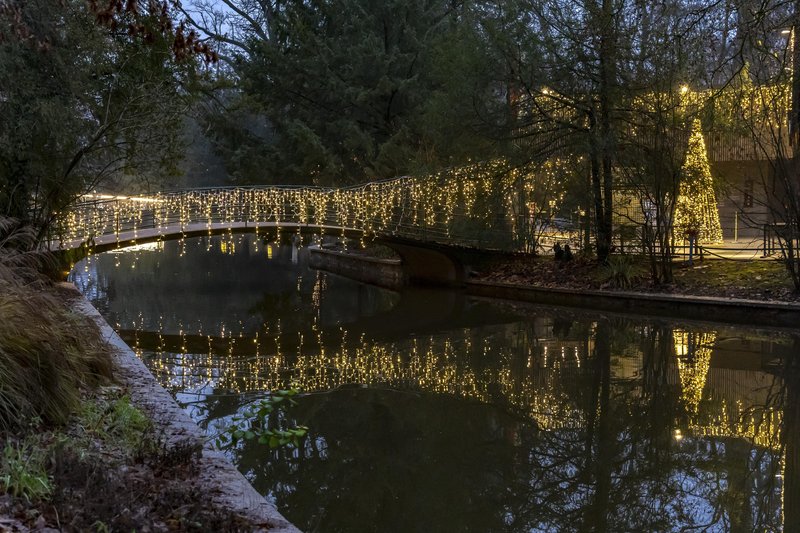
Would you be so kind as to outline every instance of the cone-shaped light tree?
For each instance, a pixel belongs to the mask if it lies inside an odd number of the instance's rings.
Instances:
[[[690,415],[697,415],[708,375],[713,346],[717,336],[715,332],[705,333],[693,332],[677,329],[672,333],[677,357],[678,369],[682,392],[682,398]]]
[[[714,189],[713,180],[707,156],[700,120],[696,119],[693,123],[685,161],[682,168],[680,185],[676,205],[674,224],[675,237],[694,236],[700,244],[718,243],[722,241],[722,232]]]

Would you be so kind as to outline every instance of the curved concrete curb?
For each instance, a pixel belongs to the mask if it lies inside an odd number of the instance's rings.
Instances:
[[[566,307],[577,307],[631,314],[640,314],[705,321],[728,322],[757,326],[800,329],[800,304],[728,298],[619,291],[590,291],[562,288],[546,288],[526,285],[473,280],[467,283],[467,293],[471,295]]]
[[[104,338],[116,356],[114,362],[117,368],[117,376],[128,388],[132,403],[146,413],[152,420],[158,433],[163,438],[168,449],[181,449],[196,450],[200,455],[198,462],[198,481],[208,495],[210,502],[221,508],[229,510],[244,517],[257,526],[256,531],[268,531],[274,533],[300,533],[298,529],[289,522],[260,494],[222,453],[213,449],[207,441],[206,436],[184,410],[179,407],[172,397],[156,380],[144,364],[116,333],[93,306],[80,294],[74,309],[92,319],[97,323]],[[72,284],[64,284],[77,292]]]
[[[771,328],[790,329],[800,329],[800,304],[785,302],[770,302],[757,300],[626,291],[590,290],[544,287],[510,283],[469,280],[465,286],[466,293],[473,296],[501,299],[545,305],[587,309],[625,314],[644,314],[669,318],[687,319],[705,322],[726,322]],[[390,285],[394,275],[402,269],[397,261],[383,260],[324,250],[312,250],[312,266],[359,281],[394,288]],[[388,268],[394,269],[389,275],[384,271]]]

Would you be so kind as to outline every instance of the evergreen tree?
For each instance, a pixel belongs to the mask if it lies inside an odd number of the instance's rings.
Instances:
[[[191,71],[190,62],[176,63],[171,34],[159,15],[116,13],[118,24],[105,23],[84,0],[17,0],[0,4],[0,114],[0,214],[38,225],[42,234],[61,212],[79,196],[116,179],[129,193],[147,187],[150,181],[168,177],[181,155],[180,136],[186,93],[183,89]],[[140,35],[119,24],[123,19],[136,22]]]
[[[694,120],[685,161],[682,171],[679,193],[677,198],[674,222],[674,230],[677,237],[685,235],[696,235],[699,244],[717,243],[722,241],[722,232],[714,189],[714,185],[702,132],[700,120]]]
[[[325,0],[318,2],[289,2],[273,21],[271,38],[249,46],[248,56],[240,56],[237,67],[243,92],[259,105],[275,136],[263,152],[272,181],[284,183],[342,184],[392,177],[487,157],[492,141],[479,139],[473,132],[492,85],[488,78],[476,79],[498,64],[487,57],[476,24],[465,17],[465,8],[459,3],[442,0],[431,2],[399,0]]]

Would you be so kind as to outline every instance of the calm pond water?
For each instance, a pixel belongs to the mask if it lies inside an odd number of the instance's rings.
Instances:
[[[800,346],[797,333],[562,310],[469,298],[458,292],[409,290],[397,294],[308,268],[308,249],[265,242],[253,235],[191,239],[93,257],[75,267],[72,279],[191,414],[212,436],[267,391],[297,383],[304,391],[295,407],[272,418],[274,424],[302,424],[311,428],[301,447],[273,450],[249,441],[230,450],[231,457],[259,491],[271,498],[286,517],[305,531],[339,532],[436,531],[800,531],[800,376],[792,357]]]

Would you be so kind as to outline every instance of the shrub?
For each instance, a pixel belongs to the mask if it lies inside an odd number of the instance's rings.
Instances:
[[[0,430],[15,427],[26,419],[38,416],[45,422],[61,424],[79,407],[81,387],[97,385],[111,378],[111,359],[102,343],[98,329],[89,319],[69,310],[61,299],[54,292],[13,286],[0,280],[0,383]]]
[[[28,500],[39,500],[49,495],[51,491],[51,484],[45,468],[46,456],[42,446],[34,436],[19,442],[6,442],[0,460],[0,489],[16,497],[23,497]]]
[[[631,287],[640,276],[639,268],[634,259],[628,255],[615,255],[609,257],[604,270],[606,281],[614,287],[626,289]]]
[[[270,395],[255,402],[246,408],[241,416],[234,416],[231,425],[223,430],[216,438],[216,444],[218,448],[234,446],[241,441],[256,441],[262,445],[266,444],[271,448],[275,448],[288,445],[297,447],[308,432],[308,427],[300,426],[288,428],[270,427],[269,419],[277,410],[291,406],[296,405],[296,401],[292,398],[301,392],[297,386],[293,386],[289,389],[272,391]]]
[[[37,245],[35,228],[24,225],[14,219],[0,216],[0,280],[18,285],[23,284],[33,284],[40,286],[46,281],[41,272],[52,272],[56,264],[54,256],[48,252],[40,250]]]

